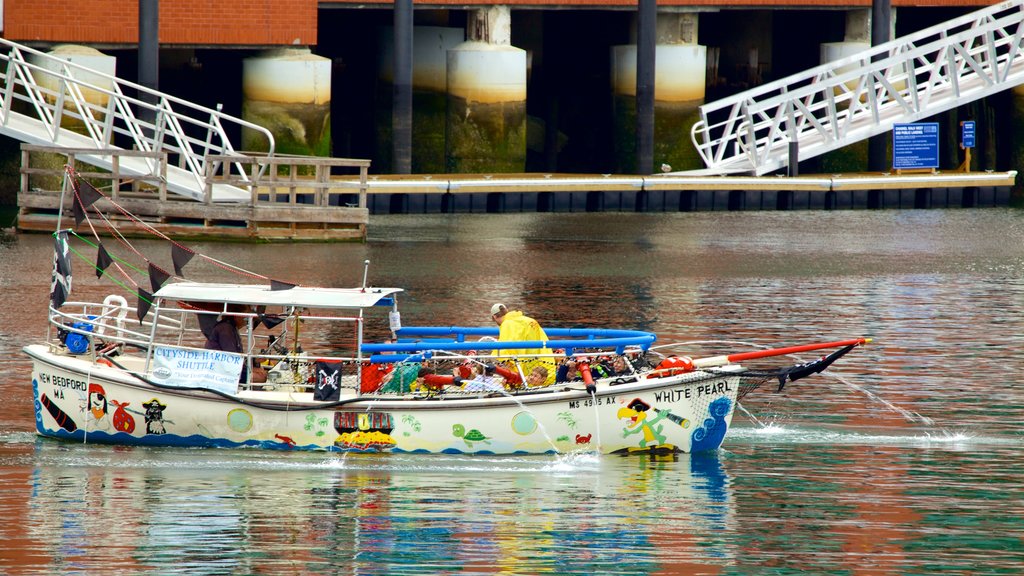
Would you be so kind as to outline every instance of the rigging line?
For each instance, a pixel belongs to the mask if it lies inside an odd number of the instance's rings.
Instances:
[[[134,253],[143,260],[149,262],[147,258],[129,242],[109,220],[98,208],[94,208],[97,213],[105,223],[107,228],[116,239],[129,250]],[[133,215],[129,213],[110,198],[103,195],[102,192],[89,182],[84,180],[84,184],[88,185],[98,194],[103,197],[129,218],[133,220],[138,221]]]
[[[87,181],[84,182],[110,203],[129,219],[139,224],[145,231],[182,249],[192,253],[212,263],[222,269],[244,276],[251,278],[257,278],[261,280],[268,280],[270,278],[244,269],[239,266],[222,261],[182,245],[175,241],[146,222],[137,217],[112,199],[105,196],[94,187]],[[133,251],[144,259],[145,257],[132,247]]]
[[[144,260],[146,260],[145,256],[134,247],[120,232],[99,209],[95,209],[105,223],[106,227],[117,240],[128,249]]]
[[[74,194],[73,202],[77,201],[83,208],[82,212],[89,227],[98,244],[100,241],[99,236],[94,227],[91,219],[88,214],[88,210],[85,208],[79,193],[79,186],[73,186]],[[119,264],[115,262],[114,266],[127,280],[131,282],[137,287],[138,283],[127,273],[124,270]],[[98,209],[94,207],[92,208],[98,213],[100,213]],[[76,236],[81,236],[76,233]],[[97,191],[97,193],[102,194]]]
[[[123,264],[138,273],[143,274],[147,274],[147,271],[138,268],[126,260],[120,258],[110,253],[111,258]],[[98,249],[99,244],[94,244],[87,238],[78,234],[78,233],[72,230],[71,234],[90,246]]]
[[[120,286],[128,292],[149,303],[154,304],[150,300],[144,297],[135,290],[138,285],[136,284],[134,288],[126,285],[105,271],[100,269],[94,264],[92,259],[86,257],[69,244],[67,249],[89,265],[90,265],[95,269],[100,271],[102,275],[108,277],[109,280]]]

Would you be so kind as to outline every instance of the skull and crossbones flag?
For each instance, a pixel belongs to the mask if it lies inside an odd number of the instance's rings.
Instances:
[[[337,401],[340,397],[341,362],[318,361],[314,363],[315,378],[314,389],[314,400],[319,401]]]
[[[67,231],[59,231],[55,237],[55,244],[54,263],[51,284],[51,302],[54,308],[60,308],[70,295],[72,284],[72,272],[69,254],[68,235]]]

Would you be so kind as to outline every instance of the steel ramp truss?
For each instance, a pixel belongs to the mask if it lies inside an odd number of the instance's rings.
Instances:
[[[704,173],[750,173],[762,175],[788,166],[789,142],[797,142],[801,161],[891,130],[895,123],[913,122],[1024,83],[1024,1],[1018,0],[1001,3],[904,37],[700,107],[700,118],[691,131],[692,140],[707,168]]]
[[[77,155],[78,159],[109,170],[114,164],[108,150],[129,146],[135,150],[168,154],[165,181],[169,191],[198,200],[206,200],[207,178],[217,172],[230,171],[248,183],[252,178],[238,162],[227,166],[207,164],[208,155],[238,155],[229,138],[229,130],[237,135],[245,128],[263,136],[270,156],[274,154],[275,140],[266,128],[214,110],[135,84],[7,40],[0,39],[0,85],[2,89],[0,108],[0,133],[34,144],[106,150],[107,154]],[[122,174],[157,180],[162,178],[160,162],[152,157],[119,157],[118,168]],[[247,189],[211,183],[209,201],[248,202],[251,195]],[[67,129],[73,123],[77,130]],[[105,105],[95,102],[106,99]]]

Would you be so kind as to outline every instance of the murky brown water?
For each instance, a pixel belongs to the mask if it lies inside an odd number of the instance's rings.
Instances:
[[[722,450],[713,456],[662,461],[592,456],[481,458],[394,455],[368,457],[216,450],[131,449],[52,442],[34,437],[28,363],[19,348],[44,334],[52,240],[30,235],[0,246],[0,482],[0,571],[11,573],[102,572],[155,573],[303,573],[317,571],[359,574],[454,573],[784,574],[789,573],[1018,573],[1024,565],[1024,433],[1024,315],[1024,211],[992,210],[653,214],[543,214],[374,217],[367,245],[198,245],[200,251],[283,280],[342,286],[359,284],[364,259],[371,259],[371,284],[401,286],[404,324],[486,325],[490,303],[502,300],[551,326],[610,325],[656,331],[661,342],[698,342],[682,348],[693,356],[859,336],[876,339],[837,363],[832,378],[816,377],[790,384],[782,394],[757,393],[746,399]],[[111,292],[76,261],[76,296]],[[136,244],[169,267],[169,250],[153,241]],[[187,269],[196,277],[230,280],[215,268],[196,264]]]

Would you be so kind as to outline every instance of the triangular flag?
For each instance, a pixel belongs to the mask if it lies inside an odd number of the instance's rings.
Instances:
[[[79,195],[84,209],[86,209],[104,196],[94,187],[88,182],[83,182],[84,186],[81,187],[79,191]]]
[[[80,226],[83,221],[85,220],[86,216],[85,212],[78,194],[76,193],[73,197],[73,213],[76,227]]]
[[[284,322],[286,318],[283,318],[278,315],[274,314],[273,315],[257,314],[258,319],[266,328],[271,329]]]
[[[137,313],[140,325],[152,306],[153,295],[143,289],[139,288],[138,290]]]
[[[148,267],[148,271],[153,291],[154,292],[158,291],[166,281],[170,278],[169,274],[150,262]]]
[[[293,284],[271,279],[271,291],[279,291],[288,290],[293,288],[297,286],[296,284]]]
[[[176,275],[180,277],[184,277],[183,270],[184,266],[188,264],[194,255],[195,253],[175,243],[172,246],[172,259]]]
[[[98,247],[96,267],[96,274],[97,278],[101,278],[103,274],[113,261],[111,257],[101,242]]]
[[[66,231],[60,231],[55,238],[54,264],[51,285],[51,301],[54,308],[60,308],[70,294],[72,283],[71,263],[69,257],[69,249]]]

